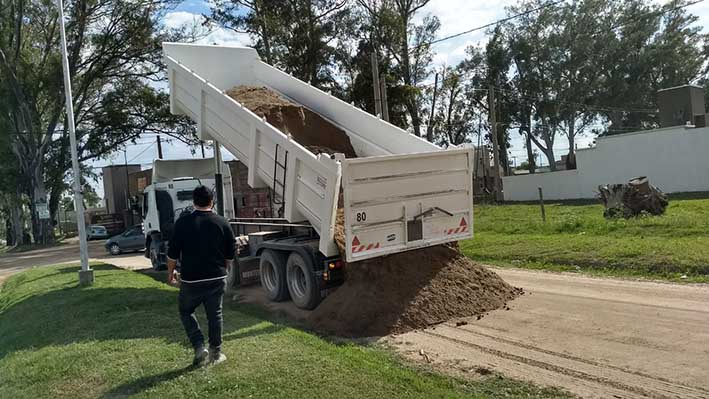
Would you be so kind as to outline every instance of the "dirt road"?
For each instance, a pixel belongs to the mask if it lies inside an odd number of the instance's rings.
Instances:
[[[17,253],[7,253],[0,255],[0,283],[11,275],[24,269],[68,262],[79,262],[79,247],[78,242],[70,242],[63,245]],[[132,253],[116,256],[111,256],[103,246],[104,240],[89,241],[89,256],[91,260],[102,260],[120,266],[150,267],[150,263],[148,259],[144,258],[141,253]]]
[[[422,331],[413,332],[385,339],[407,357],[419,361],[430,361],[434,366],[459,375],[473,376],[491,371],[544,385],[559,386],[583,397],[596,398],[709,398],[709,286],[685,285],[600,279],[564,274],[557,274],[510,269],[495,269],[505,280],[526,290],[527,294],[509,304],[510,310],[496,310],[480,320],[466,319],[468,324],[458,326],[453,322]]]

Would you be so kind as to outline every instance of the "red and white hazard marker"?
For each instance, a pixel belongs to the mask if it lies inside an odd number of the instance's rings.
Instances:
[[[352,244],[352,253],[358,253],[371,250],[380,248],[380,243],[371,243],[366,245],[362,245],[359,240],[357,236],[356,235],[353,239]]]
[[[467,231],[468,227],[468,225],[464,217],[463,217],[458,227],[456,228],[452,228],[445,230],[446,235],[459,234]]]

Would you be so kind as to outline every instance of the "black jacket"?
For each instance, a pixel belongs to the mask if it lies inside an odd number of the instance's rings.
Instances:
[[[234,259],[235,251],[235,240],[233,232],[226,219],[210,211],[199,211],[195,210],[191,214],[180,217],[174,225],[174,233],[168,244],[168,257],[176,260],[181,258],[181,281],[187,283],[224,278],[226,274],[226,260]]]

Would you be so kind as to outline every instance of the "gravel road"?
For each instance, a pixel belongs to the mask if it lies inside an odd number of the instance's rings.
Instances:
[[[429,362],[435,367],[455,374],[474,378],[491,371],[543,385],[560,386],[582,397],[595,398],[709,398],[709,286],[614,280],[513,269],[494,269],[509,283],[524,288],[527,294],[509,303],[510,310],[497,310],[480,319],[465,319],[385,339],[406,357],[421,362]]]

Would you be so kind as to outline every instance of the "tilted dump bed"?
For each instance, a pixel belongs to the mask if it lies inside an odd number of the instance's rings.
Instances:
[[[348,262],[454,241],[472,236],[472,188],[473,152],[469,149],[443,150],[262,62],[252,48],[164,43],[164,49],[170,84],[170,106],[173,113],[186,115],[196,121],[198,134],[202,140],[216,140],[248,167],[248,184],[254,188],[271,186],[284,201],[284,217],[292,222],[309,221],[320,236],[319,250],[328,257],[339,254],[334,238],[340,187],[344,195],[344,221],[346,256]],[[313,153],[225,94],[227,90],[240,85],[267,87],[293,102],[312,110],[343,130],[348,136],[358,158]]]

